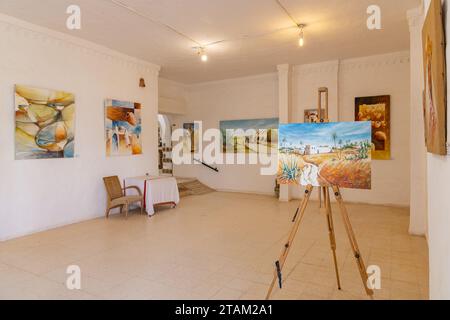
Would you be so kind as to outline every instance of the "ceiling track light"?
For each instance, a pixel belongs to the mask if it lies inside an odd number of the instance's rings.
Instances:
[[[300,33],[298,42],[300,47],[303,47],[305,42],[304,37],[304,29],[306,26],[306,24],[302,24],[297,22],[297,21],[289,11],[283,4],[281,1],[282,0],[275,0],[275,1],[278,5],[292,21],[299,29]]]
[[[208,56],[206,53],[206,47],[227,42],[239,41],[258,38],[264,37],[282,31],[287,30],[293,27],[287,27],[278,29],[268,32],[260,34],[251,35],[247,35],[235,38],[228,39],[224,39],[212,42],[206,44],[202,44],[182,32],[167,24],[161,21],[154,20],[154,19],[141,13],[136,9],[122,2],[124,0],[106,0],[119,7],[128,11],[133,14],[154,24],[167,29],[181,37],[182,37],[196,45],[193,49],[197,50],[200,59],[204,62],[208,62]],[[304,33],[303,29],[307,26],[304,24],[299,24],[293,16],[281,2],[281,0],[274,0],[278,5],[299,29],[300,29],[299,46],[304,47]]]
[[[298,26],[300,30],[299,41],[299,46],[302,47],[304,46],[304,29],[306,25],[304,24],[299,24]]]
[[[194,47],[195,50],[197,50],[197,53],[201,60],[201,61],[206,62],[208,61],[208,56],[206,52],[206,48],[204,47]]]

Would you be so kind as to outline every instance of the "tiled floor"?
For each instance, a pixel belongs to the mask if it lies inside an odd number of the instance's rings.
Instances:
[[[127,219],[114,215],[110,220],[98,219],[34,235],[0,244],[0,299],[232,299],[263,299],[272,278],[273,264],[279,255],[288,233],[297,202],[280,203],[273,198],[253,195],[220,193],[214,193],[203,196],[184,198],[178,209],[161,211],[151,219],[136,214]],[[427,245],[425,239],[408,236],[408,210],[397,208],[361,205],[347,205],[366,265],[380,265],[382,272],[382,289],[375,294],[375,299],[426,299],[428,295]],[[319,212],[317,203],[311,203],[288,260],[284,274],[286,280],[283,290],[275,290],[273,299],[367,299],[337,210],[334,214],[338,245],[338,255],[343,291],[337,291],[324,213]],[[79,265],[82,272],[82,291],[69,291],[65,286],[67,265]]]

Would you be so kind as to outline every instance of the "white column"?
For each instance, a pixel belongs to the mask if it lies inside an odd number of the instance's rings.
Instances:
[[[411,108],[410,124],[411,148],[410,197],[410,226],[409,233],[416,235],[426,235],[428,227],[428,212],[427,208],[428,204],[427,171],[427,152],[425,144],[423,110],[423,100],[422,96],[423,90],[423,65],[422,42],[422,30],[424,19],[424,15],[422,7],[408,11],[408,16],[410,35],[410,68],[411,88],[410,92],[411,98],[410,104]]]
[[[277,65],[278,73],[279,101],[279,119],[281,124],[285,124],[290,123],[291,119],[291,67],[287,64]],[[286,185],[280,185],[280,201],[286,202],[291,200],[291,190],[290,186]]]

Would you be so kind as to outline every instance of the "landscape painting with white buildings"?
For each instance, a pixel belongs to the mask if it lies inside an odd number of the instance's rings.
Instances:
[[[279,125],[279,155],[278,180],[280,184],[299,184],[305,186],[309,185],[316,186],[336,186],[344,188],[365,189],[371,189],[371,122],[341,122],[339,123],[308,123]]]
[[[270,154],[277,152],[278,142],[278,134],[279,118],[271,118],[269,119],[234,120],[220,122],[220,129],[222,136],[223,152],[228,153],[257,153],[262,152]]]

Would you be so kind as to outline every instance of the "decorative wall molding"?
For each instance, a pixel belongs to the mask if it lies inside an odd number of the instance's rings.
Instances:
[[[136,70],[158,76],[161,68],[157,65],[151,63],[119,52],[86,40],[42,27],[2,14],[0,14],[0,31],[11,35],[12,39],[22,38],[28,41],[36,41],[51,46],[69,49],[76,53],[92,56],[96,56],[100,59],[127,68]]]
[[[171,98],[169,97],[159,96],[158,109],[159,113],[171,114],[176,115],[185,115],[187,111],[187,104],[185,100],[180,98]]]
[[[294,66],[294,75],[308,75],[318,73],[337,73],[339,69],[339,62],[338,60],[334,60],[332,61],[328,61],[311,64],[299,65]]]
[[[190,85],[189,85],[179,82],[162,77],[159,77],[160,84],[171,86],[175,86],[179,87],[183,89],[187,89]]]
[[[420,6],[420,7],[412,9],[407,11],[407,17],[410,29],[417,27],[421,27],[423,24],[424,14],[424,10],[423,6]]]
[[[185,85],[185,87],[190,89],[201,88],[207,86],[212,86],[226,84],[234,84],[232,83],[238,84],[244,81],[248,81],[261,80],[267,79],[277,81],[278,77],[278,73],[265,73],[267,74],[262,74],[243,77],[227,79],[214,81],[190,84]]]
[[[291,66],[288,64],[280,64],[282,65],[277,65],[277,69],[279,73],[287,73],[291,71]]]
[[[340,71],[348,71],[364,69],[373,68],[377,68],[385,66],[389,66],[403,64],[410,64],[410,54],[408,50],[404,52],[400,52],[359,58],[343,60],[340,63]]]

